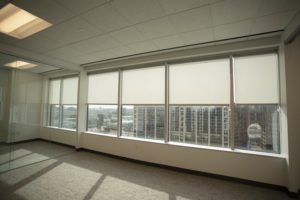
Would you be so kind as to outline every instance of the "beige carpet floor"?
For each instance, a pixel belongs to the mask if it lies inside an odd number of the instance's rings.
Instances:
[[[182,173],[170,170],[153,167],[113,158],[85,151],[70,151],[69,153],[22,167],[6,172],[0,174],[0,199],[7,200],[88,200],[151,200],[216,200],[287,200],[291,199],[283,192],[265,188],[207,177]]]

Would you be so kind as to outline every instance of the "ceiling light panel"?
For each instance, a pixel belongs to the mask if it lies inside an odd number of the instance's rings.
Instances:
[[[23,69],[27,69],[32,68],[37,66],[36,64],[30,63],[24,61],[16,60],[18,61],[14,61],[3,65],[5,66],[13,68]]]
[[[52,26],[52,24],[26,11],[12,4],[8,4],[0,10],[0,32],[11,36],[20,39],[22,39],[41,31],[51,26]]]

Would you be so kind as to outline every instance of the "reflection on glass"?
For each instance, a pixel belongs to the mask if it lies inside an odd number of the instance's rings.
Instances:
[[[50,123],[49,125],[53,127],[59,127],[59,113],[60,107],[59,105],[51,104],[50,107]]]
[[[88,131],[92,132],[108,134],[116,135],[117,133],[118,125],[118,106],[116,105],[88,105]]]
[[[279,114],[277,110],[279,106],[275,105],[236,105],[235,112],[235,147],[237,148],[258,151],[271,152],[275,153],[279,153]]]
[[[212,146],[229,147],[229,106],[170,106],[169,114],[170,130],[170,141],[185,143]]]
[[[123,106],[122,111],[122,135],[124,136],[142,138],[147,139],[151,139],[164,140],[164,106],[141,106],[131,105],[129,106]]]
[[[77,106],[75,105],[63,105],[62,108],[62,128],[71,129],[76,129],[77,115]]]

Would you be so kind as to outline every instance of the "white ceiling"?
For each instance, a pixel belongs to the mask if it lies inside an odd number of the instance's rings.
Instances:
[[[18,40],[0,33],[0,42],[30,51],[73,64],[82,64],[141,53],[195,44],[269,32],[283,30],[300,9],[300,0],[295,0],[13,0],[12,3],[52,23],[52,27],[22,40]]]

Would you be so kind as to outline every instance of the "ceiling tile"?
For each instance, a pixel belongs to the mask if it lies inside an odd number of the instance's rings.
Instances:
[[[60,24],[52,27],[40,33],[44,35],[49,38],[60,41],[63,44],[68,44],[86,39],[96,35],[100,33],[99,31],[85,21],[80,18],[77,17],[70,20]]]
[[[154,44],[160,49],[166,49],[176,47],[183,46],[184,44],[181,39],[178,35],[172,35],[174,36],[169,36],[156,39],[153,40]]]
[[[86,40],[79,42],[77,42],[67,46],[69,48],[77,52],[80,52],[81,55],[90,53],[94,52],[99,51],[99,50],[98,46]]]
[[[186,11],[173,15],[172,14],[169,18],[171,22],[175,28],[177,32],[185,32],[204,28],[212,26],[212,21],[210,13],[210,9],[209,6],[199,8],[195,9]]]
[[[58,41],[52,40],[37,34],[24,39],[23,39],[16,43],[15,42],[15,46],[21,47],[21,48],[34,51],[35,52],[43,53],[44,52],[54,49],[58,48],[62,44]]]
[[[101,35],[87,40],[85,41],[87,42],[92,46],[98,50],[96,51],[100,51],[113,48],[116,47],[123,45],[118,41],[109,35]]]
[[[96,52],[89,55],[95,58],[94,62],[95,61],[99,61],[109,59],[116,57],[113,53],[114,52],[106,51],[98,51],[100,52]]]
[[[31,68],[25,71],[28,71],[34,73],[42,73],[51,71],[60,69],[60,68],[47,65],[45,65],[41,64],[41,65],[36,66],[38,67]]]
[[[133,53],[142,53],[158,50],[158,49],[152,41],[147,41],[143,42],[140,42],[129,45],[127,46],[135,52]]]
[[[104,4],[108,1],[105,0],[70,0],[55,0],[66,8],[77,14],[79,14],[87,11]]]
[[[16,6],[20,7],[33,14],[48,21],[53,24],[59,23],[70,18],[74,16],[72,12],[60,5],[56,2],[52,0],[32,0],[28,1],[20,0],[14,0],[13,2]]]
[[[222,25],[215,27],[214,26],[214,31],[216,40],[226,39],[231,38],[239,37],[247,35],[251,34],[250,33],[251,28],[253,24],[253,20],[244,20],[244,21],[228,24]]]
[[[88,12],[83,14],[82,17],[83,18],[90,23],[96,26],[96,27],[104,32],[107,32],[119,29],[129,25],[129,22],[113,8],[108,4],[99,7]]]
[[[111,2],[112,6],[132,23],[134,24],[159,17],[164,16],[165,14],[162,8],[158,2],[159,1],[153,0],[125,0],[127,1],[121,0],[115,0]]]
[[[90,55],[82,55],[84,56],[80,56],[72,57],[68,58],[68,61],[75,64],[84,64],[97,61],[98,60],[94,57]]]
[[[290,20],[293,18],[297,11],[290,11],[288,12],[280,13],[272,15],[269,15],[264,17],[258,18],[254,20],[253,29],[252,27],[251,33],[254,34],[268,32],[272,31],[281,30],[285,28]]]
[[[122,46],[115,48],[107,50],[109,51],[117,57],[119,57],[131,55],[135,53],[134,51],[129,48],[125,46]]]
[[[0,33],[0,42],[8,44],[11,44],[19,42],[20,40],[14,37],[12,37],[2,33]]]
[[[134,27],[130,27],[121,30],[110,33],[112,36],[113,37],[123,44],[125,44],[123,45],[129,44],[146,40],[146,38]]]
[[[244,20],[255,17],[257,14],[261,0],[225,0],[227,1],[222,1],[211,6],[213,21],[213,23],[215,26],[239,21]]]
[[[276,13],[280,12],[284,12],[284,11],[300,9],[300,1],[298,0],[275,0],[277,1],[271,0],[263,0],[260,5],[260,7],[257,15],[260,16],[262,16]]]
[[[212,2],[210,1],[212,0],[159,0],[159,1],[162,6],[164,10],[167,14],[175,13],[181,11],[193,8],[205,5],[207,5]]]
[[[67,58],[74,57],[78,56],[83,55],[82,52],[79,51],[73,48],[67,47],[61,47],[63,48],[59,48],[51,51],[46,52],[45,55],[52,57],[61,59],[66,60]]]
[[[214,36],[213,31],[212,29],[203,29],[205,30],[200,30],[189,32],[184,33],[180,34],[181,38],[185,45],[188,45],[201,43],[208,42],[214,40]]]
[[[136,28],[144,35],[149,39],[151,39],[169,35],[175,34],[175,30],[172,25],[169,21],[168,18],[160,18],[162,19],[158,19],[143,23],[136,25]]]

